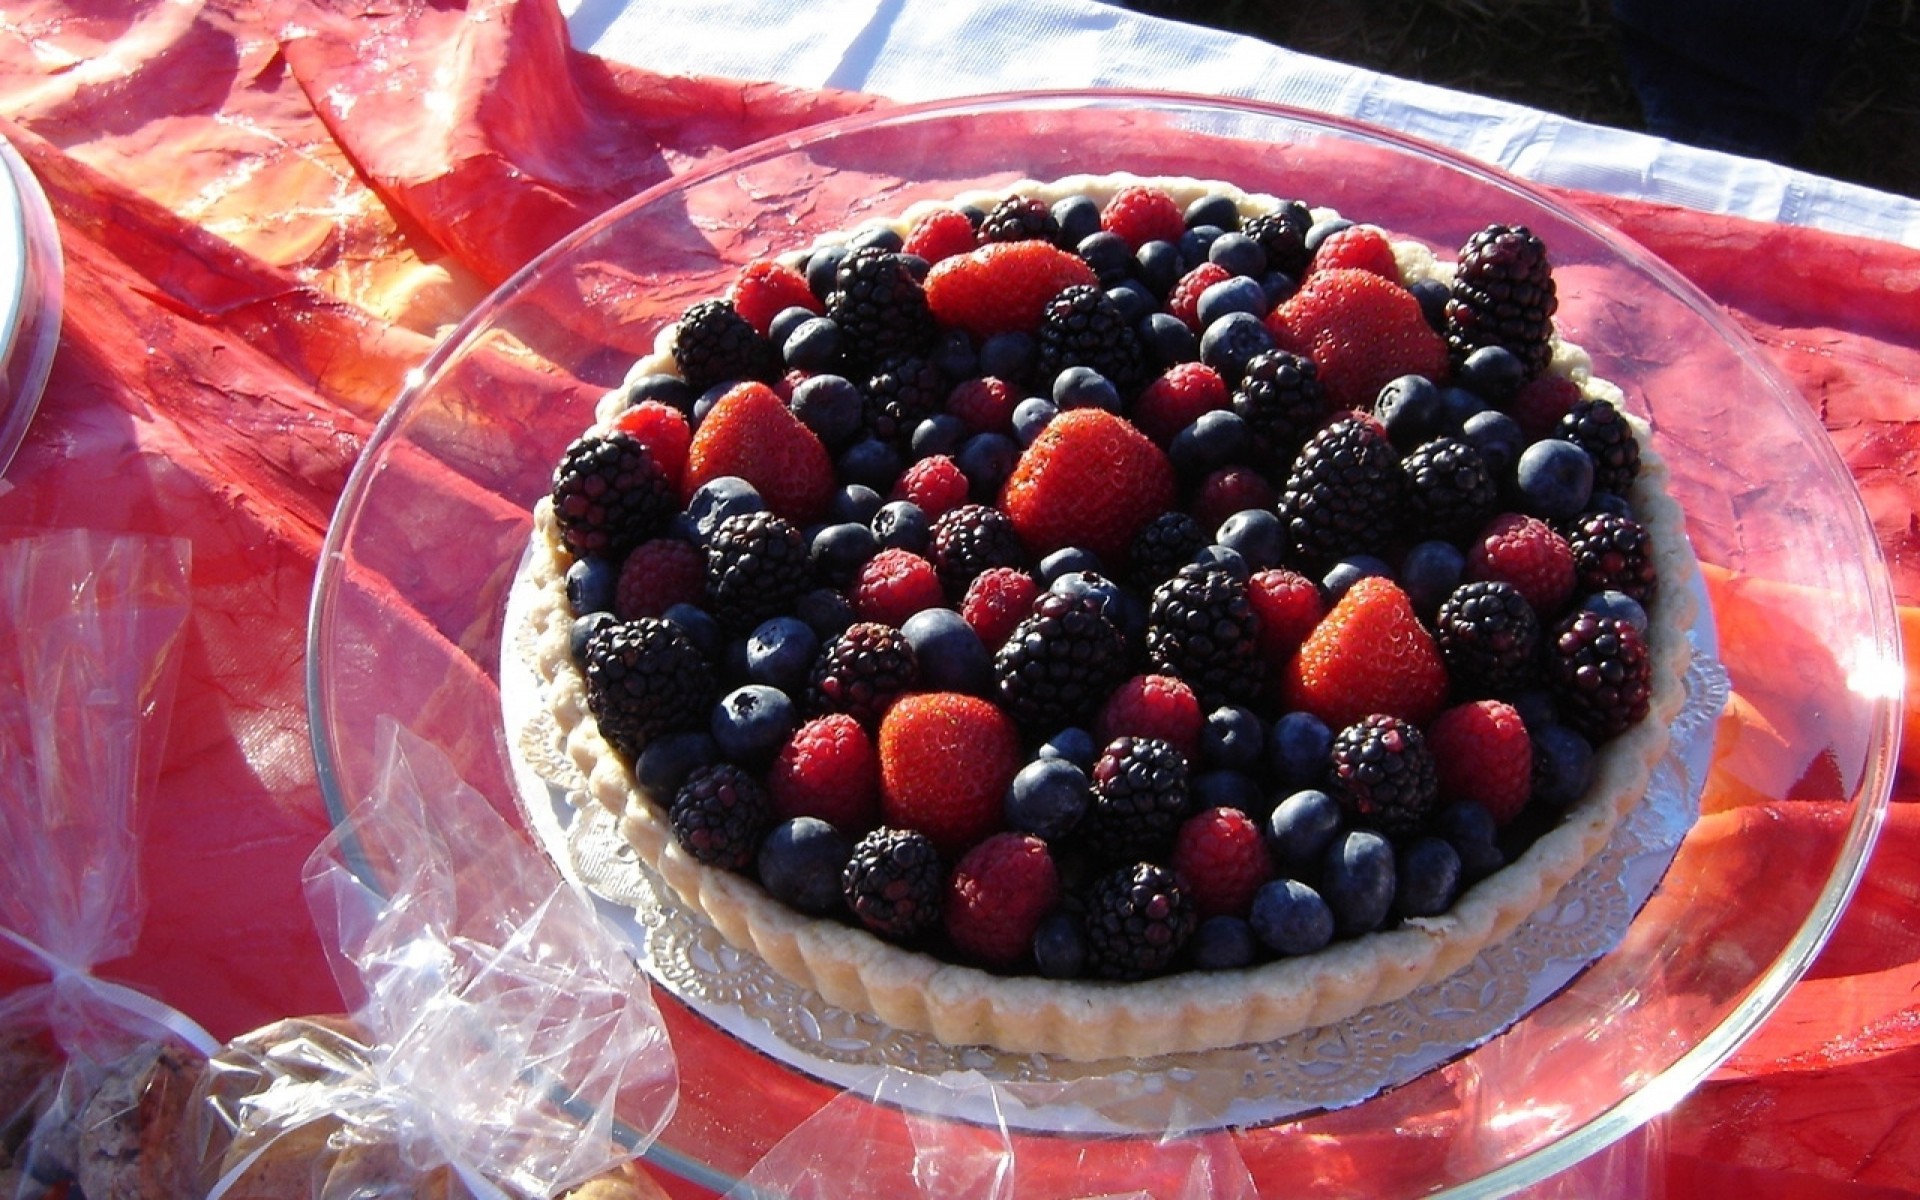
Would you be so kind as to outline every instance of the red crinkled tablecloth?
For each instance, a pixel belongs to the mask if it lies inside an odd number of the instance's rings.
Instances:
[[[341,1004],[298,887],[301,864],[328,827],[308,747],[302,673],[307,602],[328,517],[370,427],[444,328],[540,249],[619,201],[715,153],[879,103],[874,98],[650,74],[573,52],[552,0],[479,0],[471,5],[161,2],[115,5],[19,0],[0,7],[0,127],[36,172],[56,214],[66,260],[65,328],[39,415],[0,491],[0,532],[76,528],[190,537],[193,605],[179,690],[141,862],[150,911],[137,953],[102,973],[146,988],[225,1038],[286,1015],[337,1011]],[[1908,920],[1920,892],[1920,794],[1906,766],[1866,881],[1826,951],[1760,1032],[1676,1112],[1665,1130],[1666,1184],[1673,1195],[1893,1196],[1920,1193],[1920,924]],[[1920,604],[1920,250],[1584,193],[1566,197],[1662,256],[1724,307],[1804,393],[1859,482],[1905,605]],[[1812,804],[1742,836],[1794,837],[1794,821],[1820,819]],[[1920,609],[1902,607],[1907,646],[1920,645]]]

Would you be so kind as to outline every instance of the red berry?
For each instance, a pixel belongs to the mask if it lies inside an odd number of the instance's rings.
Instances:
[[[977,234],[972,223],[965,214],[951,208],[939,208],[919,218],[910,229],[904,241],[903,252],[920,257],[930,264],[973,250],[978,246]]]
[[[1144,524],[1173,506],[1175,491],[1173,470],[1164,453],[1127,421],[1100,408],[1066,410],[1053,419],[1021,456],[1001,495],[1001,505],[1027,549],[1036,558],[1068,546],[1084,546],[1105,562],[1124,563],[1133,538]]]
[[[944,605],[944,592],[933,564],[922,556],[895,546],[881,551],[861,566],[847,592],[858,620],[900,627],[917,612]]]
[[[700,548],[685,541],[663,538],[645,542],[631,551],[622,565],[616,587],[614,614],[623,621],[662,615],[669,607],[679,603],[700,604],[704,598],[706,559]]]
[[[968,501],[970,488],[969,480],[950,456],[932,455],[913,463],[897,480],[889,498],[895,500],[907,500],[916,504],[933,520]]]
[[[1354,583],[1307,638],[1287,669],[1287,706],[1311,712],[1333,729],[1345,728],[1372,714],[1387,714],[1422,726],[1441,709],[1448,690],[1448,676],[1434,639],[1417,618],[1410,600],[1397,584],[1383,577],[1369,577]]]
[[[878,819],[878,763],[870,737],[856,719],[842,712],[809,719],[794,733],[767,772],[766,783],[777,818],[785,820],[801,816],[817,817],[855,838],[874,826]]]
[[[1513,584],[1544,622],[1558,614],[1572,595],[1577,576],[1572,548],[1562,536],[1541,519],[1511,512],[1495,517],[1475,538],[1468,548],[1465,576],[1468,581],[1498,580]]]
[[[685,472],[692,435],[686,416],[676,408],[658,401],[643,401],[620,414],[612,423],[615,429],[629,434],[642,444],[676,489],[680,487]]]
[[[1025,571],[1015,567],[996,567],[984,571],[969,584],[959,608],[962,617],[990,650],[998,650],[1021,620],[1028,616],[1039,591],[1038,583]]]
[[[1183,210],[1166,191],[1153,186],[1136,185],[1122,188],[1103,207],[1101,217],[1102,228],[1117,235],[1136,251],[1150,241],[1178,242],[1185,230]]]
[[[962,420],[972,432],[1009,433],[1012,426],[1012,414],[1022,398],[1018,390],[1006,381],[988,375],[962,381],[949,393],[946,403],[946,411]]]
[[[1554,431],[1562,419],[1583,396],[1578,386],[1570,379],[1547,371],[1528,381],[1511,400],[1507,410],[1529,440],[1537,440]]]
[[[1002,332],[1037,331],[1046,303],[1066,287],[1099,282],[1091,267],[1077,255],[1039,240],[992,243],[935,264],[925,280],[926,297],[934,315],[945,325],[958,326],[980,340]]]
[[[1305,576],[1286,568],[1271,568],[1254,573],[1249,582],[1249,599],[1260,622],[1260,645],[1264,657],[1275,670],[1284,670],[1288,662],[1326,613],[1326,605],[1318,584]]]
[[[681,488],[683,500],[708,480],[729,475],[743,477],[758,490],[769,510],[801,526],[813,523],[825,512],[836,486],[831,459],[820,441],[767,385],[750,382],[737,385],[720,398],[693,434]]]
[[[1196,814],[1183,822],[1176,834],[1170,865],[1185,883],[1201,918],[1219,915],[1246,916],[1260,887],[1275,877],[1275,869],[1260,827],[1248,814],[1236,808],[1216,807]]]
[[[1385,384],[1402,375],[1415,374],[1438,380],[1444,377],[1448,364],[1444,340],[1425,321],[1418,300],[1398,283],[1363,269],[1335,268],[1310,273],[1298,291],[1270,314],[1266,323],[1278,346],[1313,359],[1323,389],[1336,408],[1368,410]]]
[[[1165,740],[1190,761],[1196,756],[1205,720],[1193,690],[1183,679],[1168,675],[1137,675],[1123,682],[1107,699],[1098,716],[1093,730],[1097,742],[1104,746],[1121,737],[1147,737]]]
[[[947,856],[956,856],[1000,827],[1004,795],[1022,762],[1020,734],[1010,715],[982,698],[956,693],[920,693],[902,697],[886,712],[879,730],[882,817],[886,824],[921,831]],[[955,763],[966,763],[966,770],[955,770]]]
[[[1229,407],[1232,398],[1223,379],[1213,368],[1197,362],[1183,362],[1172,366],[1146,386],[1134,402],[1130,414],[1133,421],[1148,437],[1163,448],[1169,445],[1175,436],[1203,414]]]
[[[950,878],[944,914],[947,934],[964,956],[992,969],[1007,970],[1017,965],[1028,953],[1041,920],[1057,905],[1060,897],[1059,876],[1046,841],[1029,834],[1002,832],[988,837],[963,855]]]
[[[1365,270],[1397,283],[1400,279],[1400,272],[1389,240],[1379,228],[1371,225],[1353,225],[1331,234],[1318,245],[1311,263],[1310,273],[1345,268]]]
[[[1527,730],[1517,710],[1503,702],[1489,699],[1463,704],[1440,712],[1426,732],[1426,742],[1435,762],[1441,801],[1476,801],[1486,807],[1499,825],[1510,823],[1527,803],[1532,789],[1532,749]]]
[[[727,297],[733,303],[735,310],[763,336],[767,334],[772,321],[781,311],[793,307],[805,308],[817,314],[824,312],[824,306],[807,285],[805,278],[795,269],[773,260],[758,260],[743,267],[728,290]]]
[[[1257,470],[1244,466],[1222,467],[1210,474],[1199,485],[1192,507],[1192,514],[1210,534],[1234,514],[1251,509],[1273,509],[1278,502],[1278,494],[1269,480]]]
[[[1178,281],[1169,296],[1166,305],[1168,313],[1180,320],[1196,333],[1201,331],[1197,311],[1197,304],[1202,293],[1209,287],[1233,277],[1229,271],[1218,264],[1207,262],[1195,267]]]

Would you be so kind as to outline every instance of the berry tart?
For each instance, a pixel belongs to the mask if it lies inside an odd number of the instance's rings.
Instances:
[[[1645,428],[1557,330],[1549,249],[1524,227],[1493,225],[1443,254],[1305,204],[1200,181],[1109,176],[1024,184],[929,205],[742,269],[724,296],[691,306],[567,451],[538,510],[532,570],[542,671],[564,748],[643,859],[727,938],[832,1003],[947,1042],[1089,1060],[1200,1051],[1267,1040],[1342,1019],[1451,974],[1545,903],[1600,850],[1643,792],[1683,698],[1696,569]]]

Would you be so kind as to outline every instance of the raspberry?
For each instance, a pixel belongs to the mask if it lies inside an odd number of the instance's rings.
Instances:
[[[932,264],[975,249],[978,243],[976,231],[967,216],[955,209],[943,207],[928,213],[917,220],[909,230],[902,248],[904,253],[916,256]]]
[[[1173,469],[1163,452],[1124,419],[1099,408],[1082,408],[1060,413],[1022,454],[1001,495],[1001,505],[1030,553],[1038,557],[1075,544],[1089,549],[1104,562],[1123,563],[1135,535],[1150,519],[1173,507],[1175,488]],[[1115,489],[1113,481],[1125,479],[1128,486]]]
[[[932,455],[911,465],[895,483],[888,499],[910,501],[922,509],[930,519],[935,519],[967,502],[970,486],[968,479],[951,457],[944,455]]]
[[[1009,382],[989,376],[971,378],[955,385],[946,398],[945,410],[963,421],[972,433],[1010,433],[1012,426],[1012,413],[1023,397]]]
[[[873,622],[855,622],[830,642],[815,663],[808,692],[812,710],[822,713],[844,712],[871,728],[889,706],[918,680],[918,665],[911,646],[897,628]]]
[[[1547,436],[1557,428],[1562,420],[1583,397],[1579,387],[1571,379],[1546,371],[1524,384],[1508,405],[1508,415],[1512,416],[1527,439],[1534,440]]]
[[[1236,513],[1253,509],[1274,509],[1279,501],[1279,495],[1264,474],[1249,466],[1228,466],[1216,470],[1203,479],[1197,489],[1192,507],[1193,514],[1207,531],[1217,530],[1219,526]]]
[[[992,835],[961,856],[949,881],[944,915],[947,935],[963,955],[993,969],[1009,970],[1027,957],[1040,922],[1059,903],[1060,879],[1046,841],[1029,834],[1005,832]]]
[[[683,603],[698,605],[704,600],[706,559],[701,549],[685,541],[661,538],[644,542],[630,553],[622,564],[616,587],[614,613],[621,620],[660,616],[673,605]]]
[[[727,870],[743,871],[753,862],[760,840],[773,823],[771,804],[763,786],[751,773],[729,762],[695,767],[676,794],[668,815],[678,845],[698,861]]]
[[[842,891],[850,910],[865,928],[888,940],[908,943],[938,927],[940,921],[944,888],[944,872],[939,852],[928,837],[916,831],[881,827],[868,832],[855,845],[842,874]]]
[[[663,734],[688,729],[703,719],[713,701],[714,679],[708,662],[674,624],[660,619],[644,618],[629,622],[616,622],[593,634],[587,644],[583,667],[589,708],[603,737],[623,756],[635,760],[650,740]]]
[[[681,486],[682,502],[710,480],[727,475],[742,477],[758,491],[768,508],[800,526],[810,524],[823,516],[836,487],[831,459],[816,435],[788,407],[772,389],[749,382],[724,393],[700,423],[692,438]]]
[[[882,550],[861,566],[848,590],[857,620],[900,627],[917,612],[944,606],[945,594],[935,568],[926,558],[901,548],[891,547]]]
[[[878,761],[869,735],[850,715],[837,713],[816,717],[804,723],[791,737],[767,772],[766,782],[775,815],[782,821],[806,815],[824,820],[850,835],[859,835],[874,825],[878,816]]]
[[[570,445],[555,472],[551,493],[553,511],[563,545],[576,557],[595,555],[618,557],[662,529],[675,511],[674,497],[664,471],[640,442],[629,434],[614,432],[604,437],[584,434]]]
[[[1579,609],[1554,627],[1547,641],[1547,680],[1566,724],[1596,744],[1613,737],[1646,717],[1650,707],[1651,661],[1645,637],[1625,620]]]
[[[1201,295],[1207,288],[1231,278],[1231,273],[1225,268],[1210,261],[1195,267],[1179,279],[1166,300],[1166,311],[1197,333],[1202,331],[1197,312],[1197,306]]]
[[[1496,517],[1484,527],[1469,546],[1465,577],[1470,581],[1498,580],[1512,584],[1541,618],[1548,619],[1560,612],[1571,596],[1575,582],[1575,565],[1572,551],[1565,539],[1539,518],[1509,512]]]
[[[1519,714],[1509,703],[1488,699],[1455,706],[1440,713],[1426,731],[1427,744],[1434,757],[1440,801],[1476,801],[1484,806],[1502,826],[1515,819],[1531,795],[1533,769],[1531,739]]]
[[[1445,376],[1448,367],[1445,344],[1426,322],[1417,299],[1401,285],[1365,270],[1336,268],[1312,273],[1296,293],[1270,313],[1266,323],[1278,346],[1313,359],[1319,378],[1335,408],[1362,409],[1370,407],[1384,385],[1403,375],[1421,375],[1434,380]]]
[[[990,244],[939,263],[927,274],[926,294],[933,312],[945,325],[956,326],[981,340],[998,333],[1037,331],[1046,304],[1066,287],[1098,283],[1097,276],[1083,258],[1041,240]]]
[[[1235,808],[1215,807],[1189,817],[1177,831],[1169,864],[1186,886],[1201,919],[1219,915],[1246,917],[1250,912],[1255,893],[1276,874],[1261,827],[1247,813]]]
[[[1249,701],[1259,695],[1265,678],[1258,652],[1258,622],[1244,581],[1224,569],[1189,563],[1155,590],[1150,601],[1146,643],[1149,657],[1157,669],[1184,679],[1207,708]]]
[[[1449,681],[1438,648],[1415,614],[1410,600],[1398,585],[1382,577],[1366,577],[1353,584],[1309,635],[1287,669],[1287,703],[1290,708],[1307,710],[1336,730],[1371,714],[1393,714],[1420,725],[1437,713],[1446,699]]]
[[[1130,409],[1129,417],[1137,427],[1159,446],[1166,448],[1176,435],[1204,413],[1228,408],[1230,399],[1224,380],[1213,368],[1197,362],[1181,362],[1170,367],[1145,387]]]
[[[672,353],[683,379],[696,395],[725,381],[770,380],[779,373],[779,353],[772,343],[726,300],[704,300],[689,307],[675,326]]]
[[[1104,614],[1101,600],[1094,596],[1046,592],[1034,602],[1031,613],[1014,628],[995,655],[994,666],[1000,703],[1024,726],[1039,733],[1074,724],[1093,712],[1125,672],[1125,642],[1121,633]]]
[[[743,634],[765,620],[784,613],[810,585],[812,568],[805,539],[793,524],[772,513],[763,511],[737,514],[724,520],[716,529],[707,547],[706,593],[710,612],[725,630]]]
[[[1198,916],[1182,884],[1170,869],[1143,862],[1118,868],[1095,882],[1088,895],[1084,921],[1089,970],[1097,977],[1120,980],[1137,980],[1161,973],[1171,966],[1198,926]]]
[[[1136,185],[1123,188],[1110,199],[1100,212],[1102,228],[1117,235],[1136,251],[1150,241],[1178,242],[1185,231],[1184,215],[1180,206],[1163,190],[1151,186]]]
[[[889,825],[915,829],[926,834],[945,855],[958,855],[1001,825],[1004,793],[1023,762],[1019,734],[1009,716],[987,700],[962,694],[935,692],[905,696],[895,703],[881,720],[878,739],[882,817]],[[966,770],[955,770],[956,763],[966,763]]]
[[[758,260],[743,267],[729,288],[727,297],[739,314],[761,335],[766,336],[774,317],[788,308],[801,307],[818,314],[825,308],[807,285],[805,278],[795,269],[773,260]]]
[[[1332,740],[1329,789],[1348,812],[1393,839],[1418,833],[1426,824],[1437,802],[1437,777],[1433,755],[1417,725],[1403,718],[1376,712],[1341,729]]]
[[[983,218],[979,231],[981,242],[1006,243],[1033,241],[1050,243],[1058,237],[1060,230],[1048,204],[1039,199],[1016,194],[1003,198]]]
[[[1259,622],[1259,646],[1267,663],[1274,671],[1283,671],[1297,650],[1325,615],[1326,605],[1318,584],[1297,572],[1283,568],[1272,568],[1255,573],[1249,581],[1249,598]]]
[[[1025,560],[1025,551],[1015,525],[1006,514],[984,505],[966,504],[948,511],[933,522],[930,538],[930,557],[944,586],[952,595],[963,595],[973,579],[986,570],[1019,565]]]
[[[1316,272],[1332,269],[1351,268],[1365,270],[1395,282],[1400,281],[1400,272],[1389,240],[1379,228],[1369,225],[1354,225],[1339,230],[1322,240],[1314,252],[1310,270]]]
[[[1126,680],[1108,698],[1095,722],[1094,733],[1097,741],[1104,745],[1122,737],[1154,738],[1167,742],[1189,761],[1196,756],[1205,719],[1192,689],[1181,679],[1167,675],[1139,675]]]
[[[1028,615],[1039,592],[1038,583],[1025,571],[1015,567],[995,567],[982,572],[968,586],[959,608],[961,615],[990,651],[998,649],[1021,621]]]
[[[643,445],[677,493],[686,468],[692,434],[686,416],[678,409],[659,401],[643,401],[622,412],[613,423],[613,429],[631,436]]]

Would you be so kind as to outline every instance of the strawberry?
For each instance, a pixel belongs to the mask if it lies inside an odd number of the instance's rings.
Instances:
[[[1101,213],[1101,228],[1118,236],[1136,251],[1150,241],[1178,242],[1185,231],[1184,212],[1165,190],[1143,184],[1121,188],[1104,206]]]
[[[1067,287],[1099,283],[1094,271],[1081,257],[1043,241],[996,242],[941,261],[926,275],[925,292],[934,316],[943,324],[959,326],[979,340],[1003,332],[1034,332],[1039,328],[1042,312],[1049,301]]]
[[[916,612],[944,605],[945,595],[934,565],[921,555],[899,547],[890,547],[880,551],[860,567],[847,593],[857,619],[899,627]]]
[[[1231,272],[1219,264],[1206,261],[1193,268],[1178,281],[1168,297],[1166,307],[1169,314],[1180,320],[1196,333],[1202,332],[1196,310],[1200,296],[1208,287],[1231,278]]]
[[[681,487],[683,501],[708,480],[730,475],[744,478],[758,490],[769,510],[799,525],[811,524],[824,514],[835,488],[832,462],[821,442],[765,384],[749,382],[737,385],[719,399],[693,435]]]
[[[950,939],[966,957],[990,968],[1004,970],[1015,967],[1028,953],[1041,920],[1056,906],[1060,897],[1060,879],[1046,841],[1030,834],[1003,831],[987,838],[961,856],[950,879],[944,911],[945,928]]]
[[[728,289],[727,296],[737,312],[761,334],[766,335],[774,318],[786,308],[801,307],[818,314],[824,312],[824,305],[808,286],[804,277],[795,269],[773,260],[757,260],[744,266]]]
[[[676,489],[683,479],[692,433],[685,415],[670,405],[657,401],[643,401],[620,414],[612,424],[615,429],[629,434],[642,444]]]
[[[948,857],[956,856],[1000,827],[1004,794],[1022,763],[1020,734],[1011,717],[989,701],[961,693],[935,692],[903,696],[887,712],[879,727],[879,745],[882,817],[886,824],[921,831]],[[966,764],[966,770],[954,770],[955,763]]]
[[[1441,801],[1477,801],[1487,808],[1498,824],[1505,825],[1515,818],[1531,797],[1533,768],[1531,740],[1519,712],[1507,703],[1488,699],[1459,705],[1440,712],[1426,732],[1426,740],[1435,762]]]
[[[1353,225],[1337,231],[1320,242],[1311,263],[1310,273],[1349,268],[1365,270],[1397,283],[1400,279],[1400,271],[1389,240],[1380,228],[1370,225]]]
[[[644,542],[629,553],[622,565],[616,586],[614,612],[619,619],[629,621],[644,617],[657,617],[677,603],[701,604],[705,597],[706,557],[699,547],[680,539],[662,538]]]
[[[909,466],[896,482],[888,498],[895,500],[908,500],[919,506],[931,521],[968,501],[971,484],[953,459],[946,455],[931,455]]]
[[[1098,408],[1082,408],[1059,413],[1023,453],[1002,491],[1000,505],[1034,559],[1066,546],[1083,546],[1105,562],[1124,563],[1134,535],[1150,520],[1173,506],[1176,491],[1173,470],[1165,454],[1125,419]]]
[[[826,821],[854,838],[876,825],[878,818],[878,770],[876,754],[868,734],[855,718],[842,712],[815,717],[802,725],[788,740],[767,772],[766,784],[777,818],[784,820],[807,815]]]
[[[1175,436],[1203,414],[1229,407],[1231,399],[1227,385],[1215,369],[1198,362],[1184,362],[1173,365],[1144,388],[1130,410],[1131,420],[1153,441],[1164,448],[1169,445]]]
[[[1205,720],[1193,690],[1180,678],[1167,675],[1139,675],[1126,680],[1108,697],[1097,718],[1094,730],[1096,741],[1105,746],[1120,737],[1149,737],[1165,740],[1190,761],[1196,757]]]
[[[1573,553],[1567,540],[1540,518],[1507,512],[1496,517],[1469,543],[1465,577],[1469,581],[1499,580],[1512,584],[1545,622],[1556,615],[1571,597],[1578,576]]]
[[[1314,581],[1292,570],[1277,567],[1256,572],[1249,580],[1248,597],[1260,622],[1259,642],[1263,655],[1275,670],[1284,670],[1296,651],[1326,614],[1326,606],[1319,587]]]
[[[993,567],[976,576],[967,588],[958,610],[989,650],[997,650],[1019,623],[1030,613],[1033,602],[1039,593],[1038,585],[1031,575],[1018,567]]]
[[[1426,323],[1417,299],[1403,287],[1366,269],[1340,267],[1311,272],[1299,290],[1267,317],[1267,325],[1278,346],[1313,359],[1322,387],[1336,408],[1368,410],[1387,381],[1413,373],[1437,380],[1444,377],[1448,363],[1444,340]]]
[[[1416,617],[1411,601],[1397,584],[1383,577],[1367,577],[1354,584],[1305,640],[1286,672],[1287,707],[1311,712],[1334,730],[1349,726],[1372,714],[1387,714],[1422,725],[1439,711],[1447,695],[1448,677],[1434,639]]]
[[[920,258],[931,264],[975,249],[978,244],[977,233],[971,221],[957,209],[942,207],[926,214],[915,221],[905,238],[903,252]]]
[[[1259,887],[1275,877],[1275,868],[1261,829],[1247,813],[1235,808],[1217,807],[1200,812],[1184,821],[1176,833],[1170,864],[1183,881],[1202,919],[1218,915],[1247,916]]]

